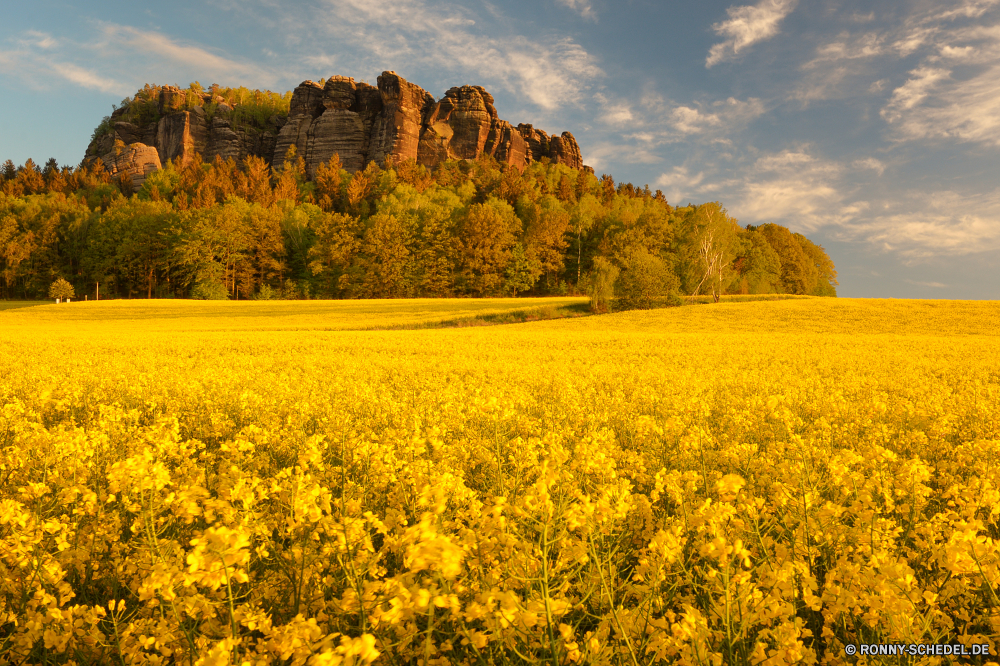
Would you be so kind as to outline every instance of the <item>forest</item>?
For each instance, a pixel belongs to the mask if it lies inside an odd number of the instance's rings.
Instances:
[[[381,167],[374,163],[352,174],[341,167],[337,155],[308,179],[301,158],[293,154],[276,169],[258,157],[205,163],[197,155],[185,165],[170,163],[148,176],[137,193],[129,180],[113,180],[99,162],[75,168],[5,161],[0,176],[0,298],[46,299],[54,282],[65,279],[76,298],[151,298],[264,299],[530,296],[584,294],[621,307],[648,307],[687,295],[780,293],[836,296],[836,269],[822,247],[778,224],[740,225],[719,202],[672,207],[661,193],[543,160],[520,170],[487,159],[445,162],[432,172],[410,160]]]

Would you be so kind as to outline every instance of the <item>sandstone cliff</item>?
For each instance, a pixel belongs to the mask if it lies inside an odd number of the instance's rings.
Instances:
[[[218,156],[238,160],[255,155],[275,166],[283,164],[291,148],[304,159],[308,176],[337,153],[345,170],[356,172],[372,161],[384,166],[387,157],[395,161],[413,159],[431,169],[447,159],[473,160],[484,154],[522,170],[530,162],[545,159],[577,169],[584,168],[579,147],[571,132],[551,136],[525,123],[515,126],[499,118],[492,95],[480,86],[451,87],[438,102],[426,91],[389,70],[378,77],[377,87],[347,77],[333,76],[322,85],[306,80],[293,91],[287,114],[274,114],[265,121],[234,123],[234,108],[210,93],[199,94],[173,87],[159,87],[157,99],[143,103],[154,106],[156,112],[136,123],[125,120],[140,114],[129,114],[129,107],[118,108],[88,148],[84,163],[100,158],[112,173],[129,173],[137,190],[147,173],[169,160],[185,165],[198,153],[208,162]]]

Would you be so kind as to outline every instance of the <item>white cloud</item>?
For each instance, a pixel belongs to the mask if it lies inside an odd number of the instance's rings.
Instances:
[[[354,47],[369,66],[376,69],[391,66],[402,73],[399,63],[450,70],[477,77],[477,83],[489,84],[495,82],[524,97],[542,109],[551,111],[565,105],[578,103],[595,82],[604,76],[594,57],[575,41],[565,36],[556,36],[541,40],[532,40],[518,34],[498,36],[490,25],[480,25],[468,10],[454,5],[431,4],[423,0],[326,0],[317,13],[292,19],[299,28],[314,29],[346,46]]]
[[[737,216],[750,221],[785,220],[795,229],[812,231],[825,225],[841,223],[853,214],[853,210],[846,210],[850,204],[836,183],[843,169],[837,163],[813,157],[803,148],[763,156],[757,159],[744,184],[740,203]]]
[[[706,60],[706,68],[724,61],[735,58],[741,50],[755,43],[769,39],[779,33],[779,24],[797,6],[797,0],[762,0],[755,6],[735,6],[727,9],[728,19],[712,26],[714,31],[725,40],[712,46]]]
[[[662,156],[647,147],[606,141],[602,141],[588,147],[584,150],[583,159],[584,163],[598,169],[606,169],[611,164],[620,160],[622,155],[627,155],[630,162],[638,164],[653,164],[663,161]]]
[[[725,191],[729,211],[741,221],[755,223],[776,222],[807,234],[821,230],[834,240],[864,243],[914,262],[941,256],[963,256],[1000,250],[1000,189],[984,193],[951,190],[885,191],[874,188],[858,173],[859,169],[884,171],[886,165],[872,157],[856,160],[849,167],[837,161],[817,157],[808,146],[760,156],[740,181],[727,183],[723,186],[697,174],[697,192]],[[663,184],[683,181],[688,172],[675,169],[673,174],[665,174]]]
[[[632,131],[630,137],[646,136],[648,142],[659,144],[671,143],[692,139],[727,142],[725,135],[740,131],[749,123],[767,112],[763,102],[755,97],[742,100],[732,97],[711,102],[693,101],[683,104],[674,103],[654,94],[648,93],[634,106],[622,101],[611,102],[602,94],[594,95],[602,108],[601,120],[609,124],[627,124]]]
[[[56,81],[65,81],[85,88],[113,94],[126,94],[128,86],[111,77],[103,75],[94,68],[88,68],[67,61],[66,55],[48,52],[50,48],[55,45],[54,41],[51,45],[37,45],[39,49],[27,48],[6,51],[0,50],[0,76],[5,75],[18,78],[33,89],[44,89],[50,86]]]
[[[948,285],[938,282],[933,282],[917,281],[909,279],[906,279],[905,282],[913,285],[938,289],[943,288],[947,288]]]
[[[681,166],[675,166],[671,171],[663,173],[656,181],[655,185],[663,190],[669,201],[677,202],[695,197],[702,191],[701,186],[705,179],[705,172],[691,173],[687,167]]]
[[[814,57],[802,66],[803,78],[792,94],[792,98],[807,100],[855,95],[867,85],[869,94],[877,94],[892,84],[882,74],[896,62],[917,57],[920,62],[916,67],[910,64],[910,77],[899,94],[920,92],[912,89],[922,83],[929,84],[934,82],[921,80],[929,71],[954,75],[950,68],[960,64],[994,65],[1000,58],[1000,26],[994,17],[987,17],[987,13],[1000,6],[1000,0],[971,0],[948,3],[932,2],[913,4],[896,23],[881,29],[866,28],[856,33],[853,27],[843,30],[833,39],[817,46]],[[963,76],[967,78],[977,74],[967,71]],[[872,76],[877,72],[883,76]]]
[[[879,160],[875,158],[866,158],[864,159],[855,160],[852,165],[855,169],[862,170],[871,170],[876,172],[880,176],[883,174],[886,168],[884,164]]]
[[[589,0],[557,0],[558,3],[567,7],[580,14],[582,17],[591,19],[596,21],[596,15]]]
[[[275,84],[278,78],[273,71],[258,64],[230,59],[194,44],[184,44],[161,33],[113,24],[99,24],[96,33],[81,41],[54,37],[46,33],[27,31],[14,40],[17,48],[0,52],[1,75],[17,77],[36,89],[47,89],[61,81],[68,82],[80,87],[123,96],[133,92],[144,83],[188,83],[196,78],[217,77],[224,83],[242,83],[255,87]]]
[[[1000,66],[994,66],[964,81],[955,80],[949,70],[923,67],[912,71],[910,79],[894,91],[891,99],[881,112],[882,117],[894,128],[896,138],[902,140],[937,139],[948,138],[1000,146]]]
[[[130,52],[134,57],[136,53],[145,54],[160,61],[191,68],[215,76],[245,77],[254,75],[264,82],[274,81],[274,76],[266,69],[255,63],[241,62],[219,55],[197,45],[181,43],[161,33],[142,30],[127,26],[109,24],[104,27],[104,50],[109,52],[113,51]]]

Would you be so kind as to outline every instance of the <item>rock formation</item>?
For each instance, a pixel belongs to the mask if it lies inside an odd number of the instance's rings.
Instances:
[[[101,158],[105,167],[114,178],[128,175],[131,179],[134,192],[139,190],[148,174],[161,168],[161,162],[155,148],[141,143],[133,143],[126,146],[120,140]]]
[[[126,108],[119,109],[111,116],[111,131],[95,139],[88,148],[84,163],[101,157],[108,169],[131,173],[137,190],[157,157],[155,168],[169,160],[186,165],[198,152],[206,160],[259,156],[277,168],[285,162],[294,146],[294,154],[303,159],[310,178],[318,166],[338,154],[343,167],[351,173],[362,169],[369,163],[413,159],[431,169],[447,159],[474,160],[484,154],[522,170],[529,162],[545,159],[577,169],[585,169],[578,144],[570,132],[551,136],[524,123],[515,127],[499,118],[492,95],[480,86],[451,87],[437,103],[429,93],[389,70],[378,77],[377,87],[347,77],[333,76],[322,85],[305,80],[293,92],[287,117],[273,116],[263,125],[233,122],[235,110],[210,93],[200,95],[174,87],[161,88],[155,105],[158,117],[142,126],[123,120]],[[117,150],[112,160],[104,157]],[[214,113],[205,112],[208,104]]]

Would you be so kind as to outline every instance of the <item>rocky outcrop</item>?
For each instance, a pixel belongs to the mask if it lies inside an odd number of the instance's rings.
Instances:
[[[584,165],[580,149],[573,135],[570,132],[566,131],[559,136],[554,136],[550,137],[549,146],[549,154],[550,158],[554,163],[563,164],[574,169],[582,169]]]
[[[204,107],[197,106],[190,111],[181,111],[167,115],[158,122],[155,145],[162,163],[172,159],[177,165],[185,165],[193,158],[196,152],[205,156],[208,142],[208,129]]]
[[[138,143],[126,145],[119,141],[101,158],[105,167],[113,177],[130,176],[132,183],[133,191],[138,191],[142,186],[147,175],[161,168],[161,163],[157,150],[151,146]]]
[[[418,159],[418,148],[425,112],[434,102],[433,97],[417,85],[408,82],[394,72],[388,70],[378,77],[378,86],[382,107],[373,124],[367,159],[383,165],[386,157],[391,156],[396,160]]]
[[[324,91],[323,87],[312,81],[305,81],[295,88],[291,102],[287,121],[281,129],[277,138],[273,160],[274,165],[283,164],[291,147],[295,146],[297,155],[306,156],[310,127],[322,108],[322,102]]]
[[[570,132],[550,136],[528,124],[514,126],[499,118],[492,95],[480,86],[462,86],[449,89],[440,101],[394,72],[388,70],[378,77],[377,87],[347,77],[333,76],[322,85],[307,80],[294,89],[287,116],[274,116],[262,123],[248,120],[211,93],[203,94],[168,86],[159,89],[159,97],[153,100],[156,117],[140,126],[126,120],[137,116],[119,108],[111,117],[110,131],[92,141],[84,163],[106,155],[117,145],[129,147],[115,158],[115,168],[132,174],[147,173],[150,150],[156,153],[160,165],[171,159],[178,165],[188,164],[198,152],[207,162],[216,158],[241,160],[253,154],[279,168],[292,153],[303,159],[310,178],[319,166],[338,154],[343,167],[353,173],[369,164],[412,159],[432,169],[447,159],[477,160],[483,154],[519,169],[542,158],[577,169],[584,168],[578,143]],[[141,160],[130,166],[121,160]]]

